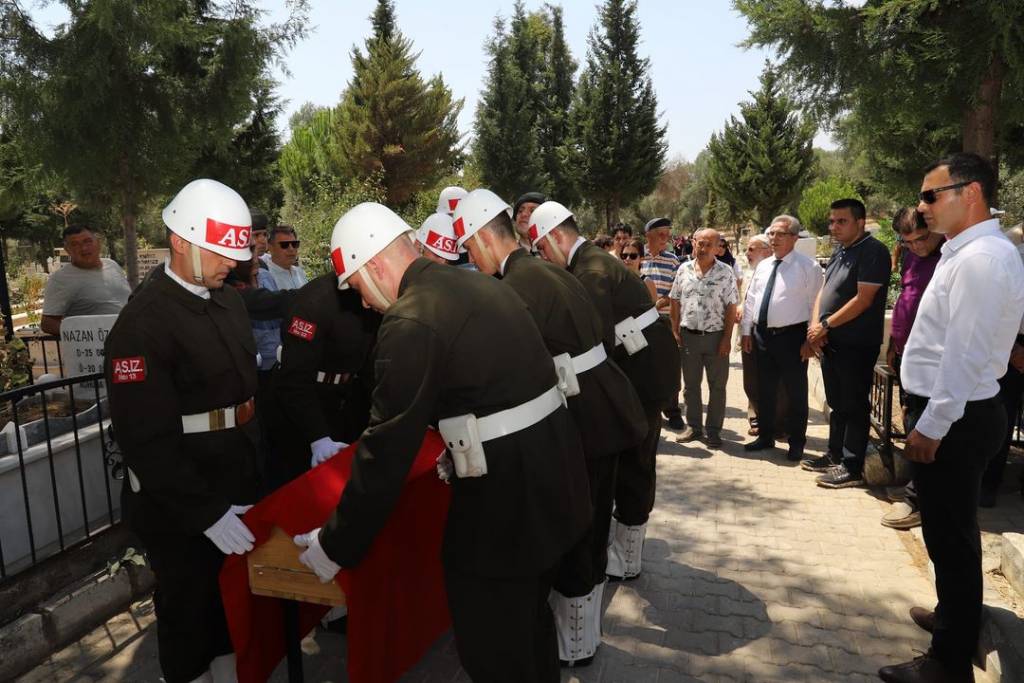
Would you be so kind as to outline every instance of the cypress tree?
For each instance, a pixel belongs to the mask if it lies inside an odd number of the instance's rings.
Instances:
[[[574,93],[574,76],[577,65],[570,52],[565,39],[562,7],[547,5],[551,30],[551,37],[544,55],[544,68],[537,126],[539,152],[542,158],[544,170],[549,182],[546,189],[549,195],[566,205],[573,205],[579,197],[576,182],[567,159],[568,152],[572,145],[569,115]]]
[[[782,93],[779,74],[767,63],[760,78],[761,88],[752,94],[753,101],[740,104],[742,121],[732,116],[721,133],[713,135],[708,145],[710,155],[709,174],[710,184],[719,197],[739,212],[751,215],[759,226],[766,226],[773,216],[796,201],[812,175],[815,163],[812,146],[816,126],[798,116],[790,99]]]
[[[649,74],[649,60],[639,58],[637,51],[640,35],[635,0],[606,0],[599,11],[598,25],[591,31],[586,64],[578,85],[573,114],[575,145],[572,157],[580,178],[581,191],[585,198],[605,212],[605,227],[609,228],[618,221],[620,209],[652,191],[664,167],[666,148],[666,128],[659,123],[656,98]]]
[[[495,18],[493,35],[486,48],[490,58],[486,85],[476,112],[474,152],[484,185],[509,201],[525,191],[547,189],[547,180],[541,156],[536,119],[540,62],[537,58],[537,44],[530,34],[527,18],[521,2],[517,2],[511,24],[511,33],[507,32],[503,19]]]

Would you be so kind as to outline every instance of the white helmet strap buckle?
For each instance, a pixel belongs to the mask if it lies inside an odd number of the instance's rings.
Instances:
[[[192,277],[196,284],[203,285],[204,281],[201,253],[200,247],[193,243],[189,243],[193,272]]]

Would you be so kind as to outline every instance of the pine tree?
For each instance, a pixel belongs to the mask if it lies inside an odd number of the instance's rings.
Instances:
[[[463,100],[455,100],[439,74],[425,82],[416,68],[411,42],[398,29],[392,0],[379,0],[372,18],[373,34],[365,41],[365,53],[354,47],[352,53],[353,77],[336,112],[338,154],[344,161],[349,178],[360,179],[381,172],[388,205],[399,207],[408,202],[418,190],[429,186],[461,165],[462,150],[456,121]]]
[[[815,162],[812,148],[815,126],[798,116],[790,99],[782,93],[779,74],[767,63],[760,77],[761,89],[751,93],[754,101],[740,103],[741,121],[733,116],[720,134],[713,135],[708,145],[710,155],[709,180],[716,195],[740,213],[747,213],[761,226],[767,226],[773,216],[796,201],[811,177]]]
[[[198,162],[192,175],[218,179],[237,191],[250,205],[275,215],[283,202],[278,164],[278,159],[281,143],[277,125],[277,118],[283,109],[274,91],[274,84],[267,76],[256,82],[253,93],[251,113],[237,128],[227,144],[211,147]]]
[[[578,198],[578,192],[568,159],[568,153],[572,146],[569,117],[574,91],[574,77],[577,65],[570,52],[564,35],[563,12],[562,7],[547,5],[551,30],[551,38],[545,51],[544,67],[537,125],[539,152],[548,181],[546,190],[549,195],[566,205],[574,205]]]
[[[530,36],[527,18],[521,2],[517,2],[511,24],[511,33],[507,32],[502,18],[495,18],[493,35],[486,48],[490,57],[486,85],[476,112],[474,152],[483,183],[499,195],[510,201],[523,192],[547,189],[548,179],[545,173],[537,127],[538,81],[540,62],[537,58],[537,45]]]
[[[603,209],[607,229],[618,221],[620,208],[652,191],[663,169],[666,151],[666,128],[659,123],[656,98],[648,71],[649,61],[638,56],[639,30],[635,0],[606,0],[600,9],[598,25],[591,31],[586,66],[579,80],[573,114],[575,145],[573,160],[579,174],[582,194],[594,205]]]

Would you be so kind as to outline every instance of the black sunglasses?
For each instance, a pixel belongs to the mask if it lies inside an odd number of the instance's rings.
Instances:
[[[621,260],[634,260],[639,258],[639,253],[621,253]]]
[[[926,190],[919,193],[919,198],[923,203],[931,205],[937,201],[937,194],[944,191],[960,188],[970,184],[975,181],[964,181],[961,182],[937,188]]]
[[[284,249],[292,248],[299,249],[301,241],[299,240],[293,240],[291,241],[281,241],[277,242],[277,245]]]

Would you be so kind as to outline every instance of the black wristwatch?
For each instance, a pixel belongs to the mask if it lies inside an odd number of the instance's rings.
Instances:
[[[828,317],[826,316],[821,319],[820,323],[823,329],[828,330],[832,329],[828,321]]]

